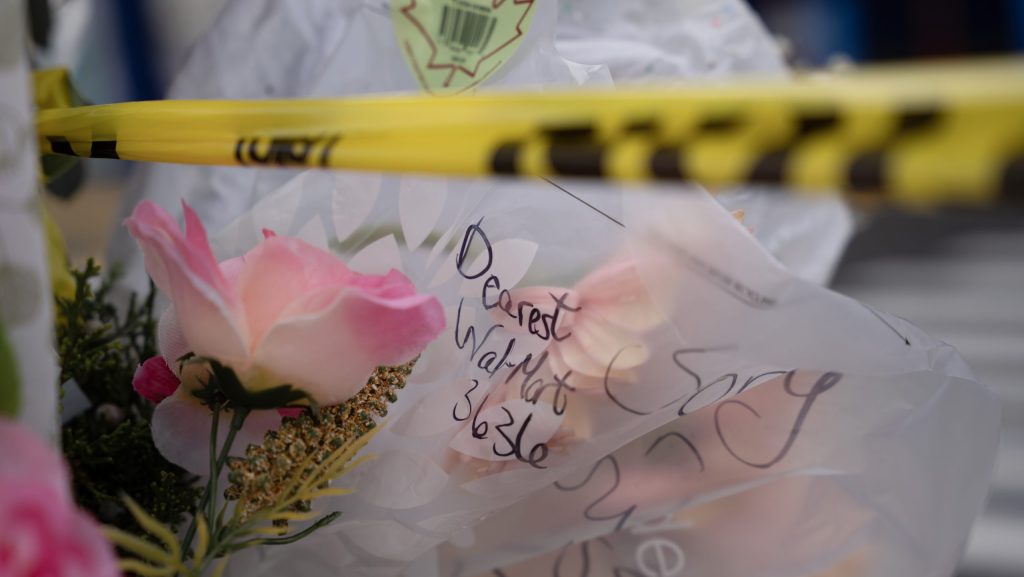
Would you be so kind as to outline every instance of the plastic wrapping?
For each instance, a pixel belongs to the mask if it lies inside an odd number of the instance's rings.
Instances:
[[[616,190],[575,183],[556,194],[519,181],[478,182],[310,172],[299,176],[225,230],[215,244],[222,257],[240,253],[257,241],[264,226],[332,248],[361,273],[401,269],[422,289],[436,293],[448,309],[448,330],[425,352],[385,426],[367,449],[378,457],[346,479],[357,492],[319,507],[345,512],[341,520],[314,537],[289,547],[264,550],[231,563],[238,575],[298,570],[305,575],[477,575],[498,569],[505,575],[922,575],[939,577],[951,573],[972,520],[982,505],[994,457],[999,416],[996,403],[951,348],[930,338],[909,324],[793,276],[725,208],[701,190]]]
[[[479,90],[604,85],[652,79],[686,82],[710,76],[783,75],[786,69],[772,40],[748,6],[737,0],[676,0],[669,2],[618,3],[536,2],[533,19],[519,48]],[[414,75],[402,55],[402,48],[393,31],[393,9],[386,0],[364,0],[341,3],[317,0],[294,6],[268,0],[231,1],[206,35],[197,43],[167,94],[172,99],[331,97],[420,90]],[[147,164],[140,167],[127,188],[122,212],[126,216],[140,199],[154,200],[176,215],[183,197],[201,214],[211,230],[219,230],[297,174],[297,170]],[[786,264],[815,282],[825,282],[850,234],[853,222],[840,200],[777,199],[743,203],[755,233]],[[114,234],[109,260],[125,264],[127,285],[143,291],[147,283],[141,257],[120,227]],[[805,271],[789,254],[795,246],[816,247],[819,265]],[[733,192],[721,191],[725,203]]]
[[[258,241],[262,227],[330,248],[361,273],[382,273],[395,267],[444,302],[449,328],[424,354],[369,450],[377,458],[345,478],[355,493],[319,502],[318,510],[343,510],[342,519],[299,543],[242,552],[228,566],[231,575],[485,575],[834,576],[949,575],[985,494],[995,452],[999,409],[954,351],[903,321],[822,289],[850,231],[850,217],[838,201],[770,201],[744,190],[712,196],[696,187],[621,189],[596,183],[442,179],[360,173],[145,166],[130,203],[145,196],[172,208],[184,195],[215,231],[218,257],[238,256]],[[784,70],[770,40],[747,7],[737,2],[704,0],[672,3],[565,3],[540,2],[522,47],[482,86],[527,87],[615,82],[660,75],[690,77]],[[386,1],[279,3],[233,2],[194,52],[171,93],[177,97],[327,96],[418,89],[393,34]],[[741,224],[729,210],[747,213]]]

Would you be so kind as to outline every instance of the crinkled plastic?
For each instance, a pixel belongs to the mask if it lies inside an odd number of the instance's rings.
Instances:
[[[521,47],[481,89],[519,89],[636,82],[646,80],[686,82],[709,77],[785,74],[784,63],[773,41],[749,7],[739,0],[679,0],[632,2],[538,1],[535,15]],[[169,91],[168,98],[213,99],[248,99],[302,97],[331,97],[420,90],[394,35],[389,0],[310,0],[296,4],[270,0],[229,1],[214,25],[193,49]],[[184,197],[216,232],[297,174],[297,170],[148,164],[140,166],[126,190],[122,211],[125,217],[141,199],[154,200],[176,215],[180,213],[180,200]],[[775,198],[742,203],[754,233],[783,262],[801,276],[822,284],[827,281],[852,230],[852,219],[840,200],[787,199],[775,194]],[[117,228],[111,243],[110,261],[124,264],[127,285],[143,291],[148,284],[140,255],[122,228]],[[728,205],[733,194],[757,192],[750,187],[721,191],[719,198]]]
[[[448,330],[425,352],[383,427],[367,450],[378,457],[343,480],[355,494],[318,505],[320,509],[345,511],[341,520],[301,543],[245,555],[232,565],[237,574],[370,575],[636,575],[938,576],[952,572],[971,523],[983,503],[994,458],[999,416],[996,403],[952,348],[929,337],[908,323],[799,278],[786,269],[720,204],[699,189],[625,190],[572,182],[559,194],[519,181],[485,182],[309,172],[296,178],[225,230],[215,244],[225,257],[257,243],[263,226],[332,248],[362,273],[402,269],[418,286],[439,296],[448,311]]]
[[[839,202],[771,201],[749,189],[712,195],[695,186],[621,188],[593,182],[440,179],[392,175],[196,167],[146,167],[138,192],[171,208],[183,194],[216,231],[215,249],[221,259],[240,254],[258,242],[264,227],[332,249],[361,273],[381,273],[396,267],[444,303],[449,327],[427,350],[368,451],[377,457],[340,481],[355,493],[318,502],[316,509],[344,511],[340,520],[296,544],[242,551],[229,564],[229,575],[612,576],[944,577],[952,572],[973,519],[982,507],[995,454],[999,408],[953,349],[897,318],[822,288],[849,234],[850,218]],[[639,79],[658,73],[686,77],[783,70],[769,38],[746,6],[734,1],[563,3],[541,2],[524,44],[486,86],[544,86]],[[387,2],[275,2],[234,2],[194,53],[173,92],[178,97],[320,96],[417,89],[392,34]]]

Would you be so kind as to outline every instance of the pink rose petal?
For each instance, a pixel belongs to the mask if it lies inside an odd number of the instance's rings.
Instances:
[[[103,537],[96,522],[77,509],[71,497],[68,474],[57,452],[36,438],[23,427],[10,421],[0,420],[0,575],[15,577],[71,576],[114,577],[120,575],[112,546]]]

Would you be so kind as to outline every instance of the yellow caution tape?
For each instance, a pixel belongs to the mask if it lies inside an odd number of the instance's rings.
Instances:
[[[458,175],[580,176],[625,180],[694,180],[709,186],[749,183],[781,184],[811,191],[836,187],[878,193],[905,205],[990,204],[1004,196],[1024,197],[1024,60],[883,68],[841,75],[660,87],[520,93],[496,92],[454,97],[402,96],[324,100],[242,101],[156,101],[39,110],[37,121],[40,148],[45,152],[86,157],[197,164],[310,167]]]

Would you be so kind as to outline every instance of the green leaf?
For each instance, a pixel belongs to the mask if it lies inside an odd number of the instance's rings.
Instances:
[[[179,543],[174,533],[165,525],[161,523],[144,510],[132,499],[126,495],[122,495],[122,500],[129,511],[138,524],[150,534],[164,543],[172,559],[179,559],[181,555],[181,551]]]
[[[290,405],[307,398],[306,393],[287,384],[280,385],[272,388],[253,391],[246,389],[232,369],[224,366],[214,359],[205,359],[210,365],[214,379],[214,383],[233,405],[254,410],[268,410]]]
[[[268,545],[284,545],[296,542],[308,536],[321,528],[330,524],[343,514],[340,512],[332,512],[322,517],[308,527],[296,533],[284,537],[276,538],[260,538],[238,543],[232,547],[232,550],[239,550],[253,546]]]
[[[201,492],[195,485],[196,478],[166,460],[154,446],[150,425],[153,405],[134,391],[131,382],[138,365],[156,354],[156,320],[152,314],[156,295],[151,286],[148,293],[131,294],[125,307],[113,305],[111,292],[116,272],[104,275],[92,260],[81,269],[73,272],[75,287],[72,295],[55,298],[58,315],[56,327],[61,376],[52,386],[73,379],[95,407],[103,407],[109,411],[92,410],[84,412],[62,426],[61,445],[71,471],[75,501],[95,517],[130,534],[143,535],[143,531],[118,497],[123,492],[129,494],[147,511],[161,522],[175,528],[194,511]]]
[[[20,398],[19,379],[15,356],[10,346],[2,319],[0,319],[0,415],[16,416],[20,405]]]

